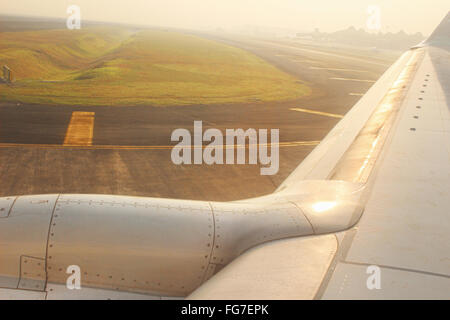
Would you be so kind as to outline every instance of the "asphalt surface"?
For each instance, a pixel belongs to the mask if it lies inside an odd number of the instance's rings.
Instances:
[[[55,193],[87,193],[147,196],[187,199],[228,201],[258,196],[272,192],[300,163],[339,120],[338,115],[344,115],[395,60],[396,55],[348,48],[342,49],[295,43],[291,41],[266,41],[253,39],[214,37],[216,39],[252,52],[309,85],[314,90],[311,96],[288,102],[228,105],[167,107],[94,107],[29,105],[0,102],[0,196]],[[267,129],[275,128],[280,130],[280,169],[275,176],[261,176],[259,165],[176,165],[172,163],[170,146],[176,144],[170,141],[172,131],[177,128],[192,130],[194,120],[202,120],[204,129],[215,128],[222,130],[242,128]],[[94,112],[95,116],[91,146],[63,146],[73,112],[78,111]],[[318,113],[292,110],[294,108]]]

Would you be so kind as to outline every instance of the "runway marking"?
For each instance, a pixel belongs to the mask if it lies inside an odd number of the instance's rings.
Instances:
[[[91,146],[92,144],[95,112],[73,112],[71,118],[69,125],[67,129],[64,141],[64,146]]]
[[[292,55],[286,54],[276,54],[273,56],[278,57],[284,57],[289,59],[294,62],[312,63],[317,63],[317,61],[313,60],[306,59],[302,58],[294,57]]]
[[[364,93],[349,93],[350,96],[364,96]]]
[[[370,64],[384,66],[390,66],[390,64],[383,63],[374,61],[366,61],[368,60],[364,58],[360,58],[353,56],[349,56],[330,52],[310,49],[303,48],[295,46],[290,45],[286,45],[275,42],[267,41],[258,41],[259,43],[263,43],[278,47],[282,47],[291,49],[299,51],[307,52],[326,56],[335,57],[340,59],[344,59],[357,61],[367,63],[365,64]]]
[[[295,111],[307,113],[320,115],[329,117],[338,118],[343,118],[344,116],[342,115],[330,113],[317,111],[307,109],[297,108],[290,108],[290,110]]]
[[[349,69],[335,68],[319,67],[315,67],[311,66],[310,69],[319,70],[339,71],[357,72],[362,73],[367,73],[367,71],[363,70]]]
[[[374,83],[377,81],[373,80],[357,79],[349,78],[345,78],[333,77],[328,79],[332,80],[347,81],[365,82]]]
[[[318,63],[318,62],[313,60],[297,59],[290,59],[294,62],[310,63]],[[311,66],[310,68],[312,68]]]
[[[27,144],[5,143],[0,143],[0,148],[22,148],[31,148],[54,149],[82,149],[91,150],[95,149],[106,150],[112,150],[116,149],[123,150],[160,150],[171,149],[175,147],[175,145],[147,146],[136,146],[114,145],[68,145],[46,144]],[[287,142],[281,142],[274,145],[278,145],[280,148],[287,147],[310,146],[314,146],[318,145],[321,141],[291,141]],[[251,145],[247,144],[245,145],[234,145],[235,148],[247,148]],[[267,143],[265,144],[258,144],[258,146],[264,145],[269,147],[273,145],[271,143]],[[208,145],[203,145],[205,146],[199,147],[191,146],[191,148],[204,148]],[[219,147],[231,148],[234,146],[226,146],[223,145]]]

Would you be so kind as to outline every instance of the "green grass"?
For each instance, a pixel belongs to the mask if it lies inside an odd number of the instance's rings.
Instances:
[[[0,32],[0,65],[7,64],[13,71],[15,81],[13,85],[0,84],[0,100],[5,101],[18,101],[31,103],[97,105],[155,105],[160,106],[201,104],[240,103],[260,101],[274,101],[294,99],[310,93],[310,89],[289,75],[277,69],[256,56],[243,50],[194,36],[165,31],[142,31],[135,33],[124,29],[96,27],[79,30],[55,30],[20,32]]]

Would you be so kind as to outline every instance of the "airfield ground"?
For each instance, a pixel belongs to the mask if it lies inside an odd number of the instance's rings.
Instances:
[[[311,88],[312,94],[282,101],[271,100],[267,101],[207,103],[162,107],[149,104],[125,107],[107,106],[93,106],[87,107],[62,104],[32,104],[21,102],[0,101],[0,196],[27,194],[60,193],[90,193],[166,197],[203,200],[234,200],[258,196],[272,192],[331,129],[339,120],[339,115],[344,115],[383,73],[396,58],[396,54],[386,54],[369,50],[360,50],[294,42],[290,40],[276,40],[250,39],[240,37],[203,35],[255,54],[279,69]],[[194,120],[202,120],[205,128],[217,128],[221,130],[228,128],[276,128],[280,130],[280,170],[275,176],[261,176],[259,165],[173,165],[170,156],[170,135],[175,128],[192,129]],[[74,112],[90,112],[93,121],[91,145],[79,146],[68,146],[64,144]]]
[[[0,95],[1,101],[8,101],[54,105],[93,105],[126,106],[146,105],[161,106],[203,104],[266,102],[294,99],[309,94],[310,89],[290,75],[279,70],[253,54],[232,46],[192,35],[165,30],[139,30],[123,27],[97,27],[84,28],[80,30],[42,30],[10,32],[0,32],[0,63],[8,65],[12,70],[16,80],[11,86],[3,86]]]

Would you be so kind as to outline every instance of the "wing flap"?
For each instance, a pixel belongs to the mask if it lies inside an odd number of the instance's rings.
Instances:
[[[337,241],[335,235],[325,235],[323,236],[287,239],[266,243],[249,250],[220,271],[190,295],[187,299],[222,299],[226,300],[235,299],[250,300],[303,299],[312,299],[318,290],[337,249]]]
[[[436,300],[449,298],[450,279],[437,275],[381,266],[379,270],[380,278],[380,285],[379,289],[373,287],[369,290],[367,285],[368,277],[372,275],[367,273],[368,265],[364,265],[344,263],[340,263],[336,266],[335,275],[328,286],[328,289],[322,299],[352,299],[364,300],[387,299],[393,300],[398,299],[434,299]]]

